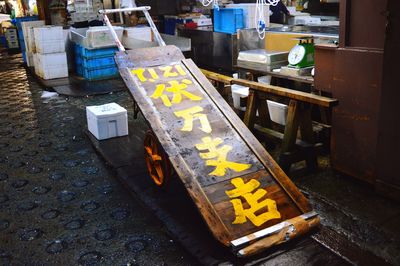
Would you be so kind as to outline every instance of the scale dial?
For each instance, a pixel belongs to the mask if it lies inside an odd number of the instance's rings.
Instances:
[[[289,53],[288,57],[288,61],[290,65],[294,65],[293,66],[298,64],[304,59],[306,52],[306,50],[304,46],[300,45],[297,45],[293,47]]]

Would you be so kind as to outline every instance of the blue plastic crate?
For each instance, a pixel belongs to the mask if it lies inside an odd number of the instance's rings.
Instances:
[[[90,58],[109,57],[116,55],[114,54],[119,50],[115,47],[106,48],[96,49],[88,49],[76,44],[75,49],[75,55],[79,55],[86,58]]]
[[[79,76],[83,76],[83,69],[82,65],[77,65],[75,66],[76,74]]]
[[[243,29],[244,27],[244,20],[243,9],[235,8],[222,8],[218,9],[214,9],[214,31],[217,32],[221,32],[225,33],[234,34],[236,33],[238,29]]]
[[[116,64],[114,58],[115,57],[110,57],[92,58],[92,59],[79,56],[77,56],[76,55],[75,60],[76,65],[82,65],[83,67],[91,69],[103,67],[116,66]]]
[[[119,76],[119,72],[117,66],[112,66],[110,67],[93,69],[89,69],[82,67],[80,71],[81,71],[83,77],[87,80],[99,80],[113,78]]]

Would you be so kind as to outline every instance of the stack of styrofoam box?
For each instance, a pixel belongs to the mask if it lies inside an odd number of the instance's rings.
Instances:
[[[92,106],[86,107],[87,122],[89,131],[99,140],[107,139],[115,137],[124,136],[128,135],[128,131],[127,110],[119,105],[115,103],[108,104],[97,106]]]
[[[5,35],[7,43],[8,48],[10,49],[14,49],[19,48],[18,37],[17,33],[17,29],[15,28],[13,28],[9,27],[11,28],[6,28]]]
[[[34,66],[33,59],[33,54],[36,52],[35,47],[33,29],[35,27],[40,27],[45,25],[45,21],[43,20],[39,20],[37,21],[31,21],[21,22],[22,30],[25,42],[26,50],[26,56],[27,62],[26,62],[28,67]]]
[[[124,28],[124,37],[129,38],[131,38],[144,41],[149,41],[149,42],[153,41],[153,35],[151,27],[146,26],[142,26],[138,27],[139,26],[135,27],[128,27]]]
[[[68,67],[66,54],[65,49],[65,41],[64,37],[63,28],[59,26],[47,26],[43,27],[37,27],[33,29],[36,51],[34,62],[35,64],[35,73],[40,77],[46,80],[51,79],[68,77]]]
[[[244,21],[244,27],[247,28],[257,28],[258,21],[257,23],[256,18],[256,4],[248,3],[243,3],[241,4],[229,4],[225,7],[230,8],[238,8],[243,9]],[[269,19],[269,5],[265,5],[264,8],[264,16],[266,27],[269,27],[270,24]]]

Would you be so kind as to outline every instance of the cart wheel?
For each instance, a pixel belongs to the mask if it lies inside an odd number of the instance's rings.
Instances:
[[[165,186],[170,180],[174,170],[171,164],[167,155],[162,148],[153,132],[149,130],[145,135],[144,144],[144,154],[147,167],[151,177],[156,185],[160,187]]]

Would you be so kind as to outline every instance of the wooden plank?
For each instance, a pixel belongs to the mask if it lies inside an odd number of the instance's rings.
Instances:
[[[194,173],[193,177],[197,179],[201,186],[203,187],[262,169],[262,165],[224,117],[209,99],[192,77],[181,63],[171,63],[167,66],[171,69],[180,69],[187,72],[183,75],[178,75],[171,77],[164,77],[166,72],[162,70],[165,67],[140,68],[130,68],[131,71],[137,72],[133,77],[132,82],[136,83],[142,94],[146,95],[151,106],[156,115],[160,117],[161,122],[161,126],[164,130],[164,134],[168,134],[175,144],[179,154],[181,154],[186,163],[191,166]],[[205,160],[200,157],[202,153],[207,153],[207,151],[200,150],[195,146],[202,144],[205,137],[214,140],[218,138],[223,142],[217,147],[230,147],[231,151],[228,154],[227,161],[249,165],[248,169],[240,171],[235,171],[229,168],[223,176],[212,175],[214,166],[207,166]],[[186,87],[179,103],[175,103],[171,102],[173,98],[164,90],[166,98],[158,97],[154,96],[157,92],[160,86],[168,88],[170,82],[175,82]],[[176,115],[191,109],[195,107],[198,108],[198,117],[192,117],[192,128],[187,131],[183,131],[187,119],[183,118],[183,114]],[[151,81],[153,76],[158,77]],[[210,127],[207,130],[205,124]]]
[[[256,131],[264,136],[269,137],[269,138],[282,141],[284,138],[284,134],[280,132],[269,128],[263,127],[255,123],[254,128]],[[300,139],[296,139],[296,140],[295,144],[300,147],[303,148],[309,148],[315,145],[306,142]]]
[[[254,90],[250,90],[249,93],[249,95],[247,99],[247,105],[245,114],[244,118],[244,122],[247,127],[251,130],[254,128],[255,121],[257,108],[257,98],[255,93]]]
[[[263,84],[257,82],[240,79],[234,79],[231,84],[236,84],[244,86],[249,87],[258,91],[283,97],[309,103],[314,104],[325,107],[332,107],[338,105],[338,100],[308,93],[289,89],[281,87]]]
[[[266,100],[262,100],[257,93],[258,103],[258,111],[260,119],[260,123],[263,127],[267,127],[271,128],[272,126],[272,119],[271,121],[268,105]]]
[[[183,60],[183,62],[190,71],[193,76],[202,86],[204,90],[213,101],[215,104],[231,124],[270,173],[273,178],[278,182],[281,187],[288,195],[297,207],[304,213],[311,211],[311,208],[307,200],[279,166],[272,157],[265,149],[236,114],[234,112],[218,93],[213,86],[190,59]]]
[[[226,84],[231,84],[232,80],[235,80],[233,79],[235,78],[231,77],[217,73],[203,69],[200,69],[203,74],[209,79]]]
[[[216,239],[225,245],[229,245],[231,238],[230,234],[206,196],[197,180],[192,177],[192,171],[178,152],[171,138],[165,134],[161,122],[155,114],[154,111],[148,108],[148,98],[140,92],[136,84],[132,80],[130,72],[127,68],[120,68],[120,72],[134,98],[142,110],[146,113],[145,118],[147,122],[152,128],[161,144],[169,156],[169,158],[176,172],[177,172],[194,202],[197,206],[204,220],[209,226],[210,231],[212,232]],[[117,63],[122,65],[126,62],[121,62],[117,59]],[[120,58],[120,60],[125,60],[124,58]]]
[[[299,115],[300,103],[296,101],[292,100],[291,100],[288,107],[288,112],[283,141],[281,151],[282,153],[290,151],[294,148],[294,145],[296,141],[299,124]]]
[[[291,201],[288,195],[281,189],[279,185],[266,170],[260,170],[262,171],[239,177],[246,183],[252,180],[257,180],[260,184],[258,188],[266,191],[266,195],[259,199],[259,203],[267,199],[275,201],[280,217],[273,219],[267,221],[260,226],[254,226],[254,224],[249,221],[238,226],[238,224],[232,224],[236,217],[235,214],[232,210],[233,206],[226,192],[235,188],[231,180],[229,180],[204,188],[204,190],[214,207],[222,219],[227,228],[231,233],[234,239],[271,226],[282,221],[290,219],[302,214],[294,204],[290,204]],[[264,207],[257,210],[257,213],[265,213],[269,211],[268,207]],[[251,207],[248,203],[243,200],[243,206],[246,210]]]
[[[221,243],[228,245],[229,241],[251,233],[306,212],[310,209],[307,201],[265,150],[249,131],[197,67],[190,60],[170,61],[161,58],[162,66],[158,65],[156,58],[160,56],[160,52],[149,49],[145,57],[146,61],[141,63],[140,67],[131,67],[139,57],[116,57],[122,75],[141,111],[163,147],[176,171],[213,234]],[[138,51],[131,51],[127,53],[135,53]]]

